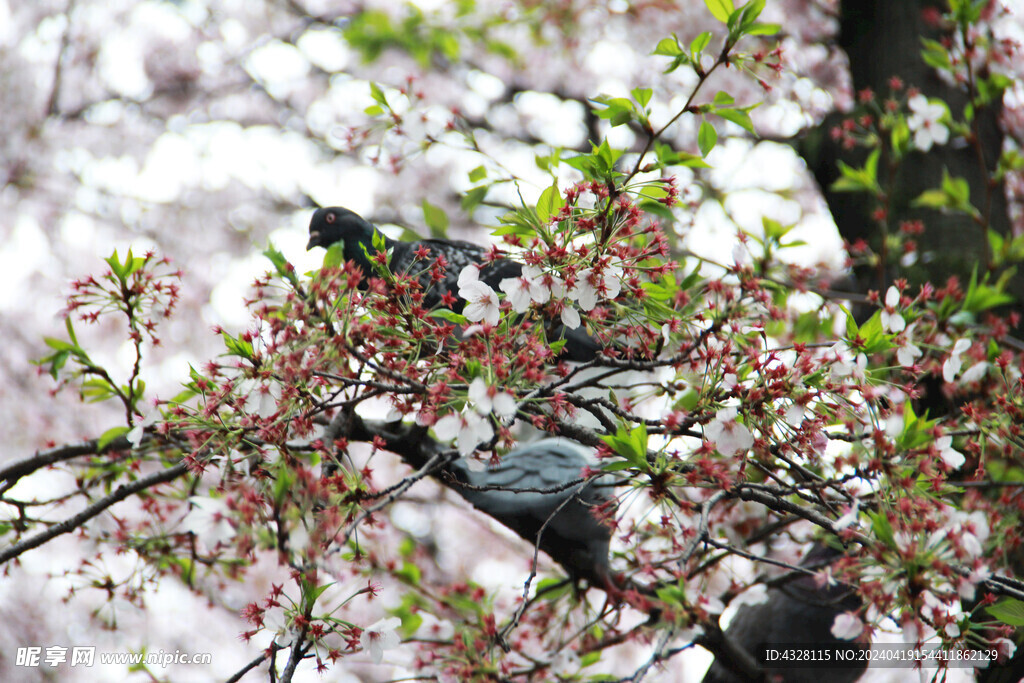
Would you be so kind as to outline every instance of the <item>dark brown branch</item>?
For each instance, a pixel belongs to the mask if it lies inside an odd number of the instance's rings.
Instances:
[[[259,666],[270,657],[271,653],[283,648],[272,641],[268,649],[243,667],[226,681],[226,683],[236,683],[242,679],[249,671]]]
[[[69,0],[64,14],[67,20],[67,24],[61,38],[54,69],[54,76],[50,94],[47,104],[46,111],[46,116],[53,116],[59,113],[58,103],[63,77],[64,62],[66,58],[70,41],[70,36],[72,29],[72,15],[74,11],[76,0]]]
[[[173,466],[119,487],[112,493],[88,506],[77,514],[51,527],[39,534],[21,541],[0,552],[0,565],[59,536],[73,531],[89,520],[97,516],[115,504],[131,496],[151,487],[172,481],[188,471],[188,465],[183,461]]]
[[[98,439],[91,440],[75,444],[67,444],[44,451],[39,451],[33,456],[13,463],[0,470],[0,482],[4,482],[0,487],[0,492],[9,490],[20,478],[52,464],[87,455],[99,455],[111,451],[128,450],[132,444],[123,436],[113,440],[102,449],[98,449]]]

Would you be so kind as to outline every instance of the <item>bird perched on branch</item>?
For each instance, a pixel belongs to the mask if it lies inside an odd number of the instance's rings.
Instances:
[[[814,576],[800,575],[785,583],[769,588],[766,602],[744,605],[739,609],[725,633],[730,650],[741,651],[752,660],[757,657],[758,649],[771,644],[786,644],[790,647],[826,648],[842,646],[861,648],[865,647],[852,641],[837,639],[830,631],[838,614],[859,609],[861,603],[854,590],[846,584],[818,585]],[[703,683],[744,683],[767,680],[776,680],[782,683],[817,683],[821,681],[851,683],[861,677],[867,663],[859,659],[811,668],[788,667],[784,665],[759,672],[757,676],[742,674],[735,666],[735,657],[731,658],[723,649],[715,653],[716,659],[703,679]],[[836,560],[841,554],[824,544],[816,544],[800,564],[808,568],[821,568]]]
[[[461,314],[467,303],[459,294],[459,277],[467,265],[479,266],[479,281],[496,291],[504,279],[523,277],[523,265],[507,258],[488,259],[488,249],[466,241],[443,239],[426,239],[408,242],[393,240],[382,234],[384,249],[391,252],[388,268],[394,274],[423,272],[419,279],[423,291],[422,306],[428,310],[444,307]],[[355,262],[367,276],[375,271],[370,258],[379,252],[374,243],[375,227],[353,211],[340,207],[326,207],[315,210],[310,223],[307,250],[317,247],[327,248],[338,242],[342,242],[344,259]],[[569,329],[558,322],[549,326],[548,338],[553,341],[563,337],[567,340],[561,355],[571,360],[583,362],[596,358],[602,346],[581,327]],[[443,277],[435,283],[430,272],[435,261],[444,267]]]
[[[606,591],[617,584],[610,575],[608,559],[611,528],[599,520],[595,513],[608,510],[614,500],[607,483],[600,478],[582,481],[580,472],[590,464],[591,450],[565,438],[550,438],[528,444],[505,454],[498,465],[481,471],[470,471],[464,459],[456,460],[447,471],[455,481],[448,484],[475,507],[508,527],[528,542],[533,543],[564,567],[573,579],[584,579]]]
[[[506,452],[499,464],[480,471],[471,470],[466,458],[447,459],[432,476],[457,493],[479,510],[506,526],[528,542],[537,546],[562,566],[575,579],[583,579],[606,590],[615,591],[622,581],[610,575],[608,556],[612,529],[598,519],[595,513],[611,512],[614,500],[608,475],[584,481],[583,470],[592,464],[593,450],[567,438],[545,438]],[[351,412],[351,425],[345,429],[350,439],[362,441],[382,441],[385,448],[397,454],[410,466],[418,469],[426,467],[448,451],[447,447],[428,435],[427,428],[419,425],[368,421]]]

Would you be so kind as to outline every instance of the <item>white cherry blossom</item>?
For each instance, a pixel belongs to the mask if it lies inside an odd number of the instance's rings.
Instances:
[[[211,549],[221,543],[228,543],[235,535],[235,530],[230,521],[228,504],[222,499],[196,496],[188,498],[192,508],[185,516],[182,521],[182,528],[193,533]]]
[[[580,668],[580,661],[576,652],[568,648],[561,648],[552,660],[549,666],[551,673],[559,677],[571,675],[577,673]]]
[[[380,620],[363,630],[360,636],[360,646],[368,653],[375,664],[381,663],[384,651],[398,647],[401,641],[395,630],[401,625],[401,620],[396,617],[388,617]]]
[[[897,360],[902,367],[912,367],[915,363],[917,358],[921,357],[923,353],[920,348],[913,344],[913,333],[917,323],[912,323],[904,332],[902,344],[897,348]]]
[[[965,384],[969,384],[973,382],[979,381],[984,377],[987,372],[989,364],[984,361],[976,363],[972,366],[961,375],[961,382]]]
[[[834,379],[849,377],[862,382],[865,378],[867,361],[866,355],[862,353],[855,355],[845,342],[840,341],[833,345],[830,350],[836,356],[836,360],[831,367],[831,373]]]
[[[863,631],[864,625],[860,618],[853,614],[847,612],[837,615],[830,630],[833,636],[838,639],[845,640],[853,640],[859,636]]]
[[[583,311],[589,311],[593,309],[600,298],[613,299],[618,296],[621,290],[622,268],[615,266],[607,266],[601,271],[590,268],[578,272],[576,284],[572,291],[571,295],[578,300],[579,306]]]
[[[498,296],[491,287],[479,280],[479,269],[474,265],[468,265],[461,271],[458,282],[460,297],[466,300],[467,304],[462,312],[470,322],[478,322],[482,321],[490,325],[497,325],[500,314]]]
[[[578,311],[570,304],[566,303],[563,307],[560,316],[562,322],[568,329],[577,329],[581,323],[581,318]]]
[[[733,406],[719,411],[714,420],[705,427],[705,437],[714,443],[719,451],[724,455],[733,455],[749,449],[754,444],[754,439],[750,431],[737,420],[737,410]]]
[[[920,94],[910,98],[908,104],[912,113],[907,120],[907,125],[914,134],[914,146],[920,150],[926,152],[930,150],[934,144],[945,145],[949,140],[949,129],[939,121],[946,115],[946,109],[942,104],[930,102],[925,96]]]
[[[900,302],[900,294],[898,289],[894,286],[890,286],[887,292],[885,300],[885,307],[881,313],[881,320],[883,328],[887,331],[893,333],[898,333],[902,331],[906,328],[906,324],[901,314],[896,309]]]
[[[550,298],[553,290],[543,285],[542,278],[543,274],[539,269],[533,266],[525,266],[520,277],[503,279],[499,284],[499,288],[505,293],[514,310],[518,313],[523,313],[527,311],[532,303],[545,304]]]
[[[950,355],[943,364],[943,379],[947,382],[953,382],[956,377],[960,372],[962,365],[961,355],[968,350],[972,345],[970,340],[961,338],[956,341]]]
[[[1005,661],[1011,659],[1015,654],[1017,647],[1015,643],[1007,638],[997,638],[992,641],[992,645],[998,649],[1000,657],[1000,661]]]
[[[852,524],[855,528],[857,525],[859,514],[859,501],[855,499],[853,504],[834,524],[834,528],[837,530],[841,530],[851,526]]]
[[[490,420],[471,410],[464,413],[452,413],[438,420],[434,427],[437,438],[443,441],[455,440],[458,451],[464,457],[473,453],[477,445],[492,438],[494,433]]]
[[[935,442],[935,447],[939,452],[939,456],[946,465],[951,469],[956,470],[965,463],[965,457],[961,453],[955,450],[952,446],[953,436],[941,436]]]
[[[482,415],[486,415],[492,412],[500,418],[506,420],[514,417],[516,410],[516,402],[512,395],[493,386],[488,386],[482,377],[477,377],[471,382],[468,392],[469,399],[473,402],[476,411]]]

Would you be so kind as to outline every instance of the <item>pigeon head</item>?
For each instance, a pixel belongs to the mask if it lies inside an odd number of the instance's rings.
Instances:
[[[307,251],[317,246],[327,248],[336,243],[341,242],[345,259],[354,261],[368,267],[366,252],[375,253],[373,245],[374,226],[353,211],[340,207],[325,207],[314,211],[309,228],[310,237],[307,246]]]

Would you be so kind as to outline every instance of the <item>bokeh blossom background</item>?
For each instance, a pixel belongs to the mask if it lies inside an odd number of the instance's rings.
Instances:
[[[637,85],[656,88],[653,119],[667,120],[686,98],[695,77],[685,69],[663,75],[664,63],[649,54],[658,40],[676,32],[685,43],[701,31],[718,29],[702,2],[581,2],[552,5],[491,0],[456,5],[439,0],[362,2],[217,0],[201,1],[0,0],[0,337],[5,347],[0,362],[3,460],[20,458],[45,445],[94,437],[121,419],[115,408],[81,403],[72,391],[52,393],[53,383],[30,363],[44,353],[43,336],[60,336],[70,280],[98,271],[111,252],[156,250],[184,271],[179,311],[160,328],[160,345],[147,357],[144,378],[152,395],[173,396],[191,364],[198,366],[219,351],[218,327],[238,333],[250,320],[245,304],[251,281],[268,268],[260,250],[270,240],[303,272],[319,266],[321,255],[304,251],[311,206],[343,205],[378,222],[396,238],[407,228],[426,235],[424,200],[447,213],[450,236],[485,242],[503,203],[532,202],[550,182],[534,156],[552,147],[584,147],[594,129],[618,147],[633,145],[634,133],[593,120],[583,102],[600,93],[623,95]],[[744,257],[737,230],[760,231],[762,215],[799,226],[790,236],[808,241],[791,258],[842,278],[844,258],[840,238],[812,177],[786,140],[854,104],[845,57],[834,45],[836,2],[770,1],[761,19],[782,24],[783,69],[766,91],[743,75],[722,71],[713,84],[744,102],[766,101],[751,114],[763,141],[752,140],[732,125],[708,159],[713,170],[677,180],[688,211],[679,216],[681,247],[720,262]],[[267,641],[241,642],[239,610],[283,576],[271,557],[244,583],[207,586],[197,593],[165,580],[134,604],[111,603],[82,577],[132,576],[133,562],[68,538],[24,556],[0,585],[0,680],[46,680],[47,668],[21,669],[12,662],[18,646],[95,645],[106,651],[214,652],[212,667],[173,667],[153,674],[174,681],[224,679],[258,654]],[[461,505],[429,505],[446,494],[424,483],[420,499],[393,506],[393,523],[417,536],[444,541],[443,556],[450,566],[513,595],[526,565],[522,543]],[[355,40],[352,17],[406,17],[415,12],[452,31],[418,36],[458,51],[459,59],[425,58]],[[469,214],[459,208],[478,157],[446,131],[454,109],[476,130],[476,142],[517,179]],[[410,675],[385,619],[358,663],[300,679],[329,681],[385,680]],[[112,324],[79,328],[101,364],[125,368],[132,349]],[[396,107],[411,112],[399,130],[379,136],[365,110],[374,104],[370,82],[380,84]],[[945,143],[933,105],[911,101],[919,147]],[[660,680],[699,680],[709,658],[699,653],[680,659]],[[62,681],[122,678],[124,667],[63,670]],[[208,538],[227,532],[201,503],[188,525]],[[70,476],[55,472],[18,490],[43,499]],[[680,148],[695,148],[696,121],[683,117],[668,135]],[[747,439],[724,422],[711,426],[739,450]],[[489,27],[484,38],[472,41],[457,29],[475,22]],[[998,28],[1008,37],[1024,38],[1018,15]],[[366,608],[369,624],[391,597],[384,593]],[[1008,116],[1020,116],[1021,93],[1010,94]],[[900,680],[901,670],[880,670],[873,680]],[[498,45],[516,46],[518,59],[507,59]],[[139,672],[124,680],[151,680]],[[101,520],[115,534],[116,520]],[[444,623],[424,626],[443,633]]]

